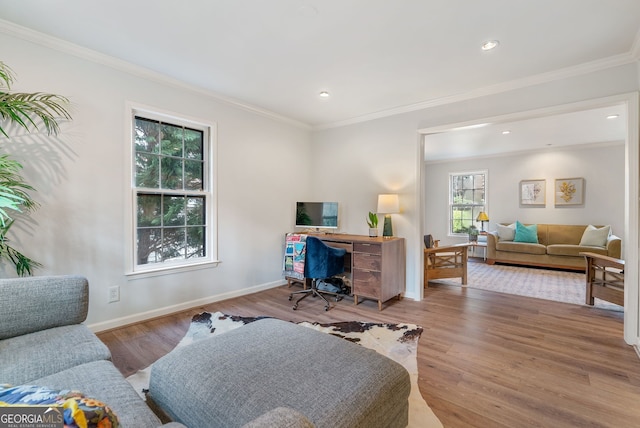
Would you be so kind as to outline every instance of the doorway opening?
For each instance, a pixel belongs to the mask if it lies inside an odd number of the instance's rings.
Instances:
[[[616,234],[622,238],[622,256],[628,263],[624,274],[630,285],[625,292],[625,341],[636,344],[638,336],[638,163],[638,99],[636,93],[596,100],[420,130],[422,159],[420,187],[422,228],[424,233],[443,236],[446,243],[456,243],[461,239],[450,235],[447,228],[446,207],[448,200],[447,174],[452,170],[487,168],[491,178],[488,196],[491,201],[489,231],[499,222],[531,219],[530,223],[573,224],[612,223]],[[554,179],[574,177],[570,171],[577,171],[575,176],[584,178],[586,190],[584,203],[576,211],[555,206],[553,196]],[[549,194],[543,207],[525,209],[520,205],[518,190],[519,181],[530,179],[545,180]],[[607,174],[612,171],[612,181],[605,184],[604,190],[598,188],[606,169]],[[444,186],[437,182],[446,170]],[[597,117],[603,117],[600,125],[595,127]],[[580,166],[577,162],[589,165],[588,170]],[[607,211],[599,211],[602,205]]]

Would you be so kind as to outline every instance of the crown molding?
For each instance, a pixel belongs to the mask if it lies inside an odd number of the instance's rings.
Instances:
[[[63,40],[16,24],[5,20],[0,19],[0,32],[18,38],[86,60],[106,66],[147,80],[185,90],[208,97],[240,109],[300,128],[311,129],[310,125],[238,100],[198,86],[189,84],[174,78],[105,54]]]
[[[632,45],[630,53],[632,57],[633,58],[637,61],[640,61],[640,29],[639,29],[636,35],[633,45]]]
[[[563,79],[582,75],[635,62],[637,60],[630,52],[562,69],[497,84],[462,93],[381,111],[341,121],[319,125],[311,128],[315,131],[340,127],[373,120],[395,115],[412,112],[444,105],[502,93]],[[637,44],[635,48],[640,49]]]

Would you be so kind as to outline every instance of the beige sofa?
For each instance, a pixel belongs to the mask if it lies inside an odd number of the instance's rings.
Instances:
[[[613,234],[609,235],[603,246],[579,245],[588,226],[580,225],[538,224],[537,229],[538,243],[527,243],[501,239],[500,232],[505,230],[499,227],[497,231],[487,233],[487,263],[492,265],[496,263],[501,263],[547,267],[584,271],[586,267],[585,260],[580,252],[591,252],[619,259],[621,258],[621,239]],[[503,228],[508,223],[502,223]]]

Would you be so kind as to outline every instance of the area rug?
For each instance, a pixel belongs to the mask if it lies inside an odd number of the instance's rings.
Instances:
[[[411,382],[411,391],[409,399],[409,427],[423,428],[442,427],[440,422],[421,396],[418,385],[417,350],[418,341],[423,331],[422,327],[412,324],[386,324],[351,321],[326,324],[303,322],[297,324],[325,333],[331,334],[373,350],[392,359],[405,367],[409,373]],[[212,313],[204,312],[193,317],[191,324],[185,336],[178,344],[176,348],[185,346],[191,343],[235,329],[254,321],[269,317],[244,317],[229,315],[219,312]],[[148,389],[151,366],[127,378],[130,383],[144,399],[143,391]]]
[[[492,291],[581,305],[585,305],[586,292],[585,273],[506,265],[489,265],[478,262],[469,262],[468,267],[468,287]],[[617,311],[623,311],[623,307],[596,298],[594,307]],[[461,286],[460,279],[432,280],[432,282]]]

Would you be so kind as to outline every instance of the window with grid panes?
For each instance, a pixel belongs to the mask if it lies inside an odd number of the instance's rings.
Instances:
[[[133,155],[134,175],[134,270],[147,270],[159,267],[181,266],[210,261],[211,245],[212,217],[210,212],[211,202],[210,158],[210,127],[181,123],[179,119],[166,121],[157,119],[150,115],[136,115],[134,117]]]
[[[450,182],[449,225],[449,230],[450,234],[468,234],[470,226],[474,225],[480,230],[480,222],[475,221],[480,212],[485,211],[486,203],[487,170],[479,172],[474,172],[450,174]]]

